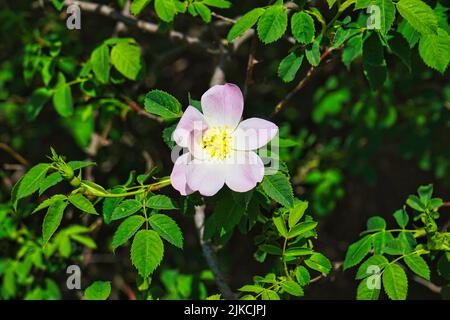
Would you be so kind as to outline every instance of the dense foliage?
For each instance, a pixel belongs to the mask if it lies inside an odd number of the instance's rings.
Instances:
[[[0,101],[0,298],[5,299],[241,299],[352,298],[363,299],[450,298],[450,245],[449,218],[450,182],[450,86],[446,70],[450,60],[450,26],[448,22],[448,5],[443,1],[419,0],[320,0],[275,1],[181,0],[42,1],[8,0],[0,9],[1,24]],[[279,125],[278,154],[259,152],[259,156],[275,160],[280,165],[250,191],[237,193],[226,186],[210,197],[196,192],[183,196],[171,186],[170,174],[174,165],[171,155],[176,149],[172,134],[189,106],[202,110],[201,95],[212,86],[229,82],[238,85],[245,99],[245,118],[262,117]]]

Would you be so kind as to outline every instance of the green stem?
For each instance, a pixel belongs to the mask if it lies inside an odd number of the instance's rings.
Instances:
[[[402,259],[403,259],[408,256],[415,254],[422,255],[420,254],[428,253],[429,251],[422,249],[418,249],[420,250],[413,251],[409,253],[405,254],[402,255],[388,263],[388,265],[389,265],[393,264]],[[385,269],[386,268],[384,268],[380,275],[382,275],[384,273]]]
[[[122,193],[107,193],[96,190],[94,190],[87,185],[83,184],[83,186],[87,188],[89,191],[93,191],[92,195],[105,198],[112,198],[125,197],[140,194],[146,192],[158,190],[170,185],[171,184],[170,179],[169,177],[165,177],[159,181],[142,187],[143,188],[135,191]]]
[[[326,32],[334,23],[340,16],[343,12],[344,10],[341,9],[341,1],[339,0],[337,0],[338,10],[336,14],[328,24],[327,23],[323,29],[322,27],[321,35],[325,35]]]
[[[262,292],[263,294],[265,290],[266,291],[273,289],[275,286],[280,285],[282,285],[280,284],[286,281],[284,279],[283,281],[277,282],[271,286],[267,288],[263,288],[263,290],[255,296],[255,300],[256,299],[261,295],[262,295]]]
[[[291,277],[288,271],[287,264],[285,260],[285,254],[287,243],[288,238],[285,238],[283,245],[282,257],[283,261],[284,269],[286,275],[290,280],[291,278]]]
[[[147,192],[144,193],[143,204],[143,213],[145,218],[146,230],[150,229],[149,228],[149,225],[147,213],[147,209],[146,205],[147,199]]]
[[[86,82],[86,81],[90,80],[91,77],[86,78],[81,79],[79,78],[68,82],[64,85],[70,86],[80,83]]]

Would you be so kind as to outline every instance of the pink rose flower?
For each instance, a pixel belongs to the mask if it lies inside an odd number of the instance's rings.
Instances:
[[[182,155],[176,160],[170,178],[172,186],[183,195],[187,195],[197,191],[204,196],[211,196],[217,193],[225,184],[232,190],[238,192],[245,192],[251,190],[264,178],[264,164],[255,151],[268,143],[278,133],[278,128],[274,123],[258,118],[251,118],[240,122],[243,111],[244,100],[241,90],[234,84],[215,85],[202,95],[201,102],[203,114],[194,107],[190,106],[185,111],[172,136],[175,142],[181,147],[188,148],[189,152]]]

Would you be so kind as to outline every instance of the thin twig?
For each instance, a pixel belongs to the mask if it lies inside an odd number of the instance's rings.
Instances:
[[[223,16],[214,12],[212,12],[211,15],[216,18],[220,20],[224,21],[230,24],[235,24],[237,20]]]
[[[212,32],[216,40],[219,44],[219,52],[220,52],[217,63],[212,76],[210,80],[210,86],[218,85],[223,84],[225,83],[226,79],[224,68],[225,68],[225,63],[228,53],[228,51],[221,42],[221,40],[217,33],[212,28]]]
[[[332,271],[336,271],[340,269],[343,263],[342,261],[337,261],[339,262],[333,262],[332,265]],[[327,275],[322,274],[310,280],[310,283],[314,283],[322,279],[327,277]]]
[[[247,66],[246,73],[246,77],[244,85],[244,97],[248,96],[247,95],[248,90],[248,86],[252,84],[253,82],[253,69],[256,61],[255,58],[255,52],[257,40],[255,33],[252,38],[252,39],[249,51]]]
[[[118,21],[115,26],[112,37],[117,37],[120,33],[125,32],[127,28],[124,22],[120,21]],[[122,14],[126,16],[129,16],[130,14],[130,10],[131,4],[130,0],[127,0],[124,5],[122,10]]]
[[[439,207],[439,208],[442,207],[450,207],[450,202],[446,202],[442,203]]]
[[[25,167],[28,167],[29,165],[28,161],[19,153],[12,148],[8,145],[4,143],[0,143],[0,149],[2,149],[9,154]]]
[[[132,16],[124,14],[107,5],[82,1],[72,0],[65,0],[64,3],[67,6],[73,5],[77,5],[81,10],[86,12],[97,13],[104,16],[120,21],[128,25],[134,26],[143,31],[154,34],[158,33],[159,28],[157,24],[138,19]],[[197,45],[203,47],[207,49],[211,49],[210,45],[206,42],[202,42],[199,38],[190,36],[178,31],[172,30],[168,31],[169,39],[183,41],[188,44],[193,45]]]
[[[317,68],[313,66],[311,66],[304,78],[303,77],[297,85],[297,86],[288,93],[276,106],[272,114],[272,116],[273,116],[279,112],[284,106],[296,93],[302,89],[311,77]],[[332,51],[336,50],[335,49],[331,47],[327,49],[321,54],[319,61],[319,65]]]
[[[156,116],[147,112],[141,108],[135,103],[134,102],[127,98],[124,99],[126,100],[128,105],[140,115],[156,121],[159,123],[163,123],[163,122],[162,118]]]
[[[426,287],[432,291],[432,292],[440,294],[439,293],[441,292],[442,288],[439,286],[433,283],[418,276],[414,275],[413,278],[414,281]]]
[[[222,274],[218,263],[216,254],[210,242],[203,240],[204,229],[205,219],[205,204],[200,206],[195,206],[195,211],[194,220],[195,224],[198,234],[200,243],[202,247],[204,257],[215,278],[216,283],[222,295],[226,299],[236,299],[236,295],[232,291],[226,282]]]

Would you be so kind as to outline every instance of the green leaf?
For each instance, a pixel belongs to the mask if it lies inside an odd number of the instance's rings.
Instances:
[[[319,223],[315,222],[303,222],[293,227],[288,233],[288,238],[290,239],[300,235],[314,229],[317,225]]]
[[[68,197],[71,204],[82,211],[87,213],[94,214],[98,215],[98,214],[95,208],[91,202],[81,194],[73,194]]]
[[[320,41],[316,39],[313,44],[305,48],[305,55],[309,63],[313,66],[318,66],[320,62],[320,50],[319,43]]]
[[[276,216],[278,217],[273,217],[272,219],[278,231],[283,237],[287,238],[288,234],[288,233],[284,219],[280,216]]]
[[[52,3],[57,10],[60,11],[64,8],[64,0],[51,0]]]
[[[312,256],[305,260],[305,264],[310,268],[319,272],[327,275],[330,271],[332,267],[331,263],[328,258],[326,258],[323,254],[319,253],[314,253]]]
[[[397,4],[397,9],[402,17],[407,20],[410,25],[419,32],[424,35],[429,34],[434,34],[437,32],[438,24],[437,18],[433,11],[427,4],[420,0],[400,0]]]
[[[383,35],[386,35],[389,31],[390,30],[395,19],[395,15],[396,11],[395,6],[392,0],[377,0],[373,1],[373,5],[375,5],[379,7],[380,13],[380,24],[381,30],[380,30]]]
[[[386,293],[390,299],[395,300],[405,300],[407,295],[408,288],[408,284],[406,275],[403,269],[397,264],[388,264],[385,268],[382,277],[383,286]]]
[[[164,210],[174,210],[178,209],[176,203],[172,199],[167,196],[163,195],[156,195],[149,197],[147,201],[146,206],[153,209]]]
[[[405,251],[404,248],[404,244],[398,239],[391,239],[387,241],[386,240],[386,244],[382,252],[390,255],[400,255]]]
[[[132,244],[131,251],[131,259],[133,264],[137,269],[139,273],[143,278],[147,278],[157,267],[160,263],[164,254],[164,250],[163,243],[159,235],[155,231],[149,230],[140,230],[135,236]]]
[[[36,165],[29,170],[21,179],[17,188],[17,192],[13,200],[14,207],[16,207],[18,200],[26,197],[32,194],[38,190],[46,174],[50,167],[50,165],[45,163],[41,163]]]
[[[437,34],[427,34],[421,37],[419,44],[419,53],[422,59],[427,66],[436,70],[443,74],[447,68],[450,61],[450,35],[444,30],[440,28],[437,30]]]
[[[66,84],[66,80],[64,74],[60,72],[58,75],[58,78],[56,86],[54,90],[53,99],[52,99],[55,110],[63,117],[70,117],[73,113],[73,104],[71,86]]]
[[[234,229],[236,225],[238,225],[242,218],[245,213],[245,207],[240,203],[238,203],[234,200],[231,192],[225,192],[216,205],[213,214],[207,219],[205,227],[204,238],[205,240],[210,238],[214,236],[225,237],[229,237]]]
[[[291,280],[288,280],[281,283],[281,288],[286,292],[292,295],[300,297],[304,295],[304,292],[301,286],[295,282]]]
[[[226,0],[203,0],[203,2],[205,5],[219,8],[223,9],[230,8],[231,6],[231,2]]]
[[[403,254],[412,252],[417,243],[415,238],[412,233],[408,232],[400,232],[397,238],[400,242],[401,248]]]
[[[44,82],[45,86],[48,86],[53,76],[55,70],[56,60],[49,58],[44,58],[43,60],[45,61],[43,66],[41,70],[41,74],[43,82]]]
[[[374,0],[356,0],[355,3],[355,10],[359,9],[363,9],[368,7],[371,3]]]
[[[276,292],[272,290],[266,289],[262,292],[261,297],[261,299],[264,300],[280,300],[280,298]]]
[[[297,224],[303,216],[305,212],[308,207],[308,201],[297,201],[299,200],[295,201],[294,207],[290,210],[288,220],[288,224],[290,228],[291,228]]]
[[[55,202],[59,200],[64,200],[68,198],[65,195],[57,194],[47,199],[41,203],[34,209],[32,213],[39,211],[48,207]]]
[[[176,9],[176,13],[186,13],[188,4],[185,2],[178,1],[174,1],[174,4]]]
[[[111,221],[113,211],[117,206],[124,198],[122,197],[114,197],[112,198],[105,198],[103,202],[102,212],[103,218],[106,224],[109,224],[112,220]],[[118,187],[111,190],[109,191],[112,193],[116,194],[123,193],[124,189],[122,187]]]
[[[83,236],[78,234],[74,234],[69,237],[78,242],[87,247],[87,248],[96,249],[97,247],[97,246],[94,240],[86,236]]]
[[[110,69],[110,62],[109,49],[106,44],[102,44],[93,51],[90,59],[92,67],[94,74],[98,81],[104,84],[109,81]]]
[[[312,250],[308,248],[298,247],[293,247],[286,250],[285,255],[289,257],[290,256],[298,256],[309,255],[313,253],[313,251]]]
[[[416,45],[420,38],[420,33],[413,28],[406,20],[403,20],[399,25],[397,30],[405,39],[408,43],[410,48],[412,48]]]
[[[172,136],[178,124],[176,123],[174,123],[174,124],[170,126],[163,129],[162,136],[164,141],[168,147],[172,150],[176,144],[174,140],[173,142]]]
[[[282,255],[282,249],[279,247],[274,245],[268,244],[263,244],[259,246],[259,249],[269,254],[274,255]]]
[[[362,54],[362,35],[361,33],[357,35],[348,40],[347,44],[344,47],[342,54],[342,61],[347,68],[348,69],[350,69],[350,66],[352,62]]]
[[[336,0],[327,0],[328,6],[330,9],[331,9],[336,2]]]
[[[403,229],[405,228],[409,221],[409,217],[405,210],[403,209],[398,209],[400,210],[395,211],[393,215],[398,225]]]
[[[113,47],[111,51],[111,62],[114,67],[123,75],[127,78],[135,81],[142,67],[141,60],[141,52],[139,47],[133,44],[122,42],[120,42]]]
[[[400,33],[394,33],[394,36],[390,39],[389,40],[389,47],[394,54],[399,57],[399,58],[402,62],[408,69],[411,73],[411,50],[406,40],[402,37]]]
[[[377,233],[373,235],[372,240],[374,250],[374,254],[381,254],[385,252],[385,248],[388,242],[389,242],[394,239],[391,233],[383,231]]]
[[[70,161],[67,163],[74,171],[82,168],[91,166],[95,166],[96,164],[95,162],[85,161]]]
[[[380,88],[384,83],[387,77],[387,73],[386,62],[384,58],[383,47],[381,41],[376,33],[372,33],[363,43],[363,61],[364,73],[369,82],[372,89],[373,90]]]
[[[293,52],[292,52],[282,60],[279,65],[278,70],[278,76],[285,82],[289,82],[293,80],[294,80],[295,76],[301,65],[303,60],[303,55],[298,56]]]
[[[441,198],[433,198],[429,200],[428,208],[429,210],[433,210],[442,206],[444,202],[443,201]]]
[[[362,280],[358,286],[357,291],[357,300],[378,300],[380,293],[381,290],[376,288],[370,289],[367,285],[367,280]]]
[[[355,277],[356,280],[360,280],[372,275],[374,274],[372,273],[368,273],[368,268],[371,266],[377,266],[381,269],[380,270],[384,268],[389,262],[384,256],[380,255],[375,255],[370,257],[363,263],[361,265],[358,269],[357,273]]]
[[[133,0],[133,1],[130,7],[130,11],[133,15],[137,15],[152,1],[150,0]]]
[[[305,12],[298,12],[293,14],[291,20],[291,30],[294,37],[297,41],[303,44],[307,44],[311,43],[314,37],[315,31],[314,21],[310,15]]]
[[[78,145],[83,149],[88,148],[94,130],[95,120],[94,113],[94,109],[93,105],[87,104],[89,105],[77,107],[72,117],[66,119],[65,124],[69,129]]]
[[[145,109],[147,112],[155,114],[161,116],[165,120],[170,120],[180,118],[182,115],[181,104],[176,98],[169,94],[163,91],[159,90],[152,90],[146,95],[145,100]]]
[[[309,271],[303,266],[298,266],[295,270],[295,275],[296,279],[301,286],[305,286],[309,284],[311,279],[310,276]]]
[[[286,30],[287,26],[287,15],[285,7],[281,5],[274,5],[265,10],[258,22],[257,28],[257,32],[260,39],[264,44],[268,44],[276,41],[283,36]]]
[[[354,243],[349,246],[346,255],[343,266],[345,270],[359,263],[369,252],[371,248],[371,245],[372,239],[371,235],[368,235]]]
[[[416,211],[423,212],[425,211],[425,207],[420,200],[416,195],[409,195],[407,199],[406,204]]]
[[[361,31],[357,29],[345,29],[342,27],[338,29],[337,30],[333,39],[333,43],[332,48],[337,48],[342,47],[340,46],[351,37],[357,35]]]
[[[62,257],[67,258],[69,257],[72,251],[72,245],[70,241],[70,239],[67,235],[60,237],[58,249]]]
[[[207,6],[200,2],[194,2],[193,4],[196,10],[202,19],[205,23],[209,23],[211,20],[211,11]]]
[[[386,222],[383,217],[378,216],[374,216],[370,218],[369,218],[367,222],[367,231],[384,229],[386,228]]]
[[[167,215],[161,214],[152,214],[148,220],[152,228],[163,238],[175,246],[179,248],[183,248],[183,236],[181,231],[179,227],[175,221]]]
[[[173,0],[155,0],[155,5],[154,3],[156,13],[160,19],[166,22],[171,22],[174,18],[176,14],[176,8]]]
[[[430,280],[430,270],[428,265],[424,259],[419,255],[418,254],[414,254],[412,255],[408,255],[404,257],[404,261],[409,268],[415,273],[419,276],[427,280]]]
[[[52,95],[52,92],[48,89],[44,87],[42,87],[35,90],[34,90],[25,106],[25,110],[27,114],[27,120],[32,121],[36,119],[36,118],[40,113],[43,108],[47,103],[50,99]]]
[[[431,184],[427,184],[429,185],[423,185],[418,188],[418,191],[419,197],[422,203],[426,203],[430,201],[432,197],[433,191],[433,185]]]
[[[133,199],[129,199],[122,202],[117,206],[114,209],[112,213],[111,220],[116,220],[121,219],[125,217],[127,217],[135,213],[141,209],[142,208],[142,204],[138,201]]]
[[[57,200],[49,206],[48,210],[44,219],[42,228],[43,238],[43,242],[45,246],[59,226],[61,222],[67,203],[65,200]]]
[[[237,290],[244,292],[250,292],[258,294],[264,290],[264,288],[260,286],[254,285],[245,285]]]
[[[228,41],[230,42],[240,36],[246,31],[252,27],[258,20],[260,16],[264,13],[265,9],[263,8],[255,8],[248,12],[239,19],[233,26],[228,33],[227,38]]]
[[[112,246],[113,252],[120,246],[127,242],[139,229],[145,222],[145,218],[141,216],[135,215],[128,218],[121,223],[114,234],[112,242]]]
[[[294,203],[293,191],[288,177],[280,172],[275,173],[277,174],[271,175],[266,175],[261,183],[261,186],[266,194],[271,198],[285,207],[292,208]]]
[[[63,179],[60,173],[58,172],[53,172],[42,180],[41,184],[40,182],[39,192],[39,196],[43,194],[47,189],[55,185],[63,180]]]
[[[111,290],[111,283],[108,281],[94,281],[84,292],[84,298],[87,300],[105,300],[109,297]]]

